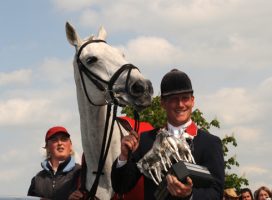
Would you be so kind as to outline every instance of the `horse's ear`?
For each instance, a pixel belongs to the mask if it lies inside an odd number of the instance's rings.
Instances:
[[[105,40],[107,35],[106,31],[103,26],[101,26],[98,33],[98,39]]]
[[[67,39],[71,45],[75,46],[76,47],[80,46],[81,42],[81,40],[77,33],[76,32],[73,26],[68,22],[67,21],[65,26],[66,30],[66,35]]]

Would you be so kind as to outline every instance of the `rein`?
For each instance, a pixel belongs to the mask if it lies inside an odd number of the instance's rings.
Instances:
[[[102,171],[104,167],[108,153],[111,142],[113,132],[114,124],[116,120],[117,108],[119,105],[119,103],[115,96],[115,92],[113,90],[113,86],[120,76],[124,71],[128,70],[127,75],[125,86],[125,92],[130,93],[128,86],[129,81],[131,74],[132,69],[136,69],[139,70],[137,67],[131,64],[125,64],[120,67],[112,76],[109,81],[104,80],[99,76],[88,69],[83,63],[80,59],[81,52],[88,44],[102,42],[107,43],[103,40],[90,40],[82,45],[79,49],[77,55],[77,62],[82,83],[85,94],[90,104],[97,106],[102,106],[107,105],[106,121],[105,122],[103,138],[102,143],[97,170],[95,179],[91,188],[87,193],[86,198],[92,200],[97,198],[95,196],[99,183],[100,176],[104,173]],[[93,102],[89,96],[86,88],[86,84],[83,76],[83,72],[91,82],[101,91],[105,93],[106,96],[108,92],[111,99],[109,102],[105,97],[106,101],[104,104],[97,104]],[[135,119],[135,130],[139,129],[138,121],[139,115],[134,113]],[[110,130],[108,136],[109,121],[111,113],[112,105],[113,107],[113,113],[111,125]],[[104,87],[105,84],[108,87]],[[83,187],[82,184],[81,182],[81,187]],[[86,162],[84,166],[86,167]],[[84,177],[84,182],[86,179]]]

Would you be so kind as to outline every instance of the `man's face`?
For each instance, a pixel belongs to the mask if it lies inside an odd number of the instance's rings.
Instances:
[[[58,133],[50,138],[47,143],[47,151],[51,152],[50,153],[50,159],[59,160],[57,161],[62,161],[66,159],[70,156],[72,149],[72,144],[70,139],[66,134],[62,133]]]
[[[168,122],[174,126],[179,126],[184,124],[190,119],[192,111],[192,109],[194,105],[194,96],[190,93],[185,93],[181,94],[178,94],[165,97],[161,99],[161,104],[164,109],[165,109],[167,116]]]

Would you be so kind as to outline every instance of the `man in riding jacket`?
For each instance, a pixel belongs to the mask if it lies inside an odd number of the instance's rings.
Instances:
[[[221,140],[216,136],[196,127],[195,123],[191,119],[191,115],[194,104],[194,99],[192,86],[190,78],[183,72],[174,68],[164,76],[161,82],[161,107],[165,110],[167,117],[167,124],[165,128],[175,137],[179,137],[183,136],[191,140],[191,151],[197,165],[201,165],[207,167],[213,177],[214,180],[210,186],[203,188],[195,187],[192,179],[188,176],[185,182],[178,180],[176,176],[168,174],[166,177],[167,184],[165,184],[170,195],[165,199],[198,200],[221,200],[223,196],[224,180],[224,161]],[[118,194],[123,194],[132,189],[142,174],[137,167],[136,163],[151,149],[159,129],[152,129],[154,130],[142,133],[140,139],[134,133],[122,138],[121,145],[121,152],[119,156],[112,165],[112,182],[113,188]],[[154,193],[158,187],[150,178],[144,176],[144,196],[146,200],[150,200],[155,199]],[[133,153],[130,155],[130,150]]]
[[[78,164],[76,164],[74,158],[71,156],[73,152],[72,148],[72,144],[69,133],[64,127],[60,126],[56,126],[49,129],[46,134],[45,139],[45,146],[47,157],[41,164],[43,170],[36,174],[36,176],[32,178],[31,184],[28,191],[28,196],[35,196],[53,200],[73,200],[79,199],[83,196],[81,192],[77,189],[77,183],[79,179],[81,166]]]

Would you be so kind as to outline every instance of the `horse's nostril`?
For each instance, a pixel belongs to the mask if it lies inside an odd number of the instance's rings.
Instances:
[[[135,82],[131,87],[131,93],[135,96],[137,96],[141,95],[145,92],[145,88],[143,83],[138,81],[139,82]]]

